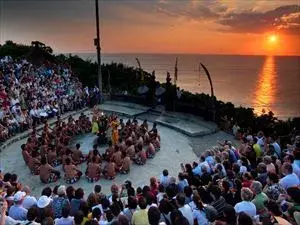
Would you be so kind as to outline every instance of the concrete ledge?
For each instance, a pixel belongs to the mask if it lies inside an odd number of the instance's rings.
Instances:
[[[158,119],[158,120],[154,121],[158,124],[169,128],[186,135],[192,137],[201,137],[203,136],[212,134],[216,132],[216,130],[212,130],[205,128],[202,127],[202,130],[200,126],[199,125],[199,129],[193,131],[186,129],[185,129],[178,124],[174,124],[163,121]]]

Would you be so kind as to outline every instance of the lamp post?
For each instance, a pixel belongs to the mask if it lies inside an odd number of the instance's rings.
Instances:
[[[100,40],[99,23],[99,13],[98,0],[95,0],[96,16],[96,33],[97,37],[98,38],[94,39],[94,45],[96,46],[97,54],[98,73],[98,80],[99,90],[102,95],[102,79],[101,62],[101,55]]]

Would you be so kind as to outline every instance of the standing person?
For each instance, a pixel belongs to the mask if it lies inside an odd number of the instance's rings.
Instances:
[[[291,187],[298,187],[300,185],[300,181],[298,177],[294,172],[293,174],[293,168],[291,164],[287,162],[285,162],[282,167],[282,172],[284,176],[281,180],[280,178],[279,184],[286,190]]]
[[[262,191],[262,184],[258,181],[254,181],[250,187],[253,192],[255,196],[253,200],[252,201],[256,207],[257,213],[259,214],[265,214],[267,209],[265,205],[269,200],[268,196],[264,193]]]
[[[195,205],[196,207],[192,214],[193,215],[193,219],[197,222],[198,225],[208,225],[209,223],[209,222],[206,215],[206,211],[202,202],[200,201],[202,200],[199,200],[195,202]]]
[[[58,196],[53,199],[52,206],[54,213],[54,217],[56,218],[60,218],[62,215],[62,209],[66,206],[70,206],[70,203],[68,199],[67,200],[66,191],[66,187],[64,185],[60,185],[62,186],[59,186],[57,192]]]
[[[24,208],[22,204],[24,199],[26,195],[26,193],[21,191],[17,191],[19,192],[16,192],[13,198],[14,205],[13,205],[10,207],[8,215],[12,218],[16,220],[22,220],[20,221],[26,220],[27,216],[27,209]]]
[[[23,225],[39,225],[41,224],[34,221],[38,218],[37,217],[38,213],[36,208],[32,207],[34,208],[30,208],[27,213],[27,220],[24,221],[20,224]]]
[[[30,195],[31,193],[31,189],[27,186],[26,185],[23,189],[23,190],[26,194],[26,195],[23,201],[23,204],[22,204],[24,208],[28,209],[27,210],[33,206],[35,206],[37,203],[37,201],[35,197]]]
[[[254,204],[251,201],[253,197],[253,195],[252,191],[248,188],[242,188],[241,191],[241,196],[242,202],[237,203],[234,207],[235,210],[237,214],[243,212],[250,216],[253,219],[256,214],[256,208]]]
[[[137,199],[135,197],[131,196],[128,199],[128,203],[127,207],[123,210],[123,214],[127,217],[129,221],[132,221],[132,216],[135,212],[137,208]]]
[[[185,204],[185,195],[181,193],[178,193],[176,197],[176,203],[178,207],[178,209],[187,220],[188,220],[189,224],[189,225],[193,225],[194,224],[194,220],[193,213],[191,207],[187,204]]]
[[[131,221],[132,225],[149,225],[148,212],[147,207],[147,203],[145,198],[143,197],[142,196],[139,200],[138,204],[140,209],[133,213],[132,219]]]
[[[81,204],[83,204],[86,202],[82,199],[84,199],[84,192],[82,188],[78,188],[75,192],[75,199],[74,197],[71,201],[71,208],[70,215],[72,216],[76,215],[75,214],[79,209]]]
[[[60,218],[55,219],[55,225],[74,225],[74,217],[71,217],[70,214],[70,207],[68,206],[64,206],[62,209],[62,217]]]
[[[166,188],[170,183],[170,177],[167,169],[165,169],[164,171],[163,169],[162,175],[160,177],[160,184],[161,184]]]

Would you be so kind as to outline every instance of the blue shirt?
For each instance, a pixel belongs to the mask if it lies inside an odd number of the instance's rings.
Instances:
[[[294,187],[300,185],[299,179],[297,175],[294,173],[287,175],[281,179],[280,178],[279,184],[286,190],[291,187]]]
[[[9,214],[10,217],[16,220],[26,220],[27,218],[27,209],[24,208],[20,205],[14,205],[10,207]]]
[[[185,178],[184,180],[180,180],[178,183],[178,187],[180,192],[184,192],[184,189],[187,185],[188,187],[188,182]]]

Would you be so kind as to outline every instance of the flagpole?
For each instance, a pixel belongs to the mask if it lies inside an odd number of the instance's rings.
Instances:
[[[96,46],[97,54],[98,73],[98,80],[99,90],[102,95],[102,79],[101,62],[101,56],[100,39],[99,16],[99,7],[98,0],[95,0],[96,18],[96,33],[97,37],[94,41]]]

